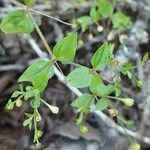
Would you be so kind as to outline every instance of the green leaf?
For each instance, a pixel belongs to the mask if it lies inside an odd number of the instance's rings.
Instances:
[[[14,11],[9,13],[2,19],[2,21],[0,27],[3,32],[6,33],[10,34],[13,33],[31,33],[34,29],[34,25],[32,19],[27,13],[28,12],[22,11]]]
[[[83,16],[79,18],[78,17],[77,22],[81,25],[82,31],[83,32],[85,32],[92,23],[93,23],[91,17],[89,16]]]
[[[35,78],[30,82],[32,82],[34,87],[37,89],[39,89],[39,91],[43,91],[46,87],[48,83],[48,79],[49,80],[47,73],[48,74],[46,71],[42,71],[41,74],[40,72],[36,79]]]
[[[110,104],[110,103],[109,99],[105,99],[103,98],[101,99],[97,102],[95,108],[96,106],[96,110],[101,111],[105,110]]]
[[[93,68],[95,68],[99,70],[101,70],[105,68],[113,56],[114,45],[110,44],[109,44],[106,42],[96,51],[91,60],[91,65],[92,63]]]
[[[90,106],[92,102],[93,96],[89,94],[84,94],[82,95],[75,100],[71,105],[77,108],[81,111],[86,113],[89,112]]]
[[[100,13],[102,17],[110,17],[112,15],[113,11],[113,7],[111,3],[107,0],[99,0],[99,13]]]
[[[32,91],[27,91],[25,94],[24,99],[27,100],[35,95],[36,94]]]
[[[114,14],[112,18],[113,27],[118,29],[121,30],[125,30],[123,29],[127,28],[131,26],[131,21],[130,17],[125,15],[125,14],[121,12],[118,12]]]
[[[121,73],[125,75],[127,74],[127,72],[131,70],[133,65],[130,63],[125,63],[121,69]]]
[[[133,150],[141,150],[141,147],[139,143],[135,141],[134,140],[131,144],[130,149]]]
[[[77,47],[77,33],[73,33],[64,38],[59,41],[58,41],[53,50],[55,56],[57,60],[61,61],[62,63],[66,63],[66,64],[73,61],[73,59],[74,59]]]
[[[92,75],[91,79],[90,90],[92,93],[96,94],[97,92],[98,87],[102,84],[103,84],[103,82],[99,75],[99,73],[98,75],[95,71]]]
[[[131,63],[125,63],[121,69],[121,73],[124,75],[127,75],[129,79],[132,79],[132,75],[131,70],[133,66]]]
[[[115,96],[117,97],[121,95],[121,88],[118,86],[113,87],[115,88]]]
[[[90,91],[94,94],[101,97],[104,97],[110,94],[114,91],[114,86],[112,85],[111,84],[106,86],[105,84],[104,86],[104,84],[100,77],[97,73],[94,73],[92,76],[91,84],[90,87]]]
[[[33,117],[31,117],[27,119],[23,122],[23,126],[28,126],[32,121]]]
[[[6,109],[11,110],[14,108],[14,104],[11,99],[7,102],[7,103],[5,107]]]
[[[92,8],[90,12],[90,15],[95,23],[96,22],[100,19],[100,14],[97,7],[96,6],[92,7]]]
[[[100,85],[97,90],[97,95],[103,97],[104,97],[112,93],[113,91],[114,93],[114,86],[113,85],[109,85],[105,86],[104,84],[102,85]]]
[[[149,53],[146,53],[143,58],[142,61],[144,63],[146,63],[149,59]]]
[[[14,98],[18,97],[21,93],[22,94],[23,93],[19,91],[15,91],[12,95],[11,97]]]
[[[36,0],[23,0],[24,4],[29,5],[30,5],[34,4]]]
[[[44,60],[37,60],[39,61],[35,61],[32,65],[28,67],[19,79],[18,81],[21,82],[25,81],[29,81],[33,83],[34,88],[39,89],[39,91],[43,91],[47,85],[49,79],[54,75],[54,71],[52,62]]]
[[[33,114],[25,113],[25,116],[29,117],[27,118],[33,117]]]
[[[81,88],[86,87],[90,85],[91,78],[90,69],[85,67],[80,67],[76,69],[75,69],[68,75],[66,79],[68,83],[72,86],[77,88]]]
[[[43,132],[41,130],[37,130],[36,128],[34,135],[34,142],[35,142],[42,136]]]

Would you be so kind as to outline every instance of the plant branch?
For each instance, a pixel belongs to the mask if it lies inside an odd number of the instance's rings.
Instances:
[[[27,9],[28,8],[28,10],[36,13],[37,14],[41,14],[39,15],[45,16],[56,21],[64,24],[69,26],[73,26],[73,24],[68,23],[59,19],[49,15],[42,12],[40,12],[31,8],[29,8],[26,6],[19,2],[15,0],[11,0],[12,3],[19,7],[24,8],[22,9]]]
[[[65,80],[65,77],[62,71],[58,65],[55,59],[55,55],[54,57],[53,54],[45,38],[35,21],[31,13],[29,12],[32,10],[28,9],[28,12],[32,19],[33,19],[35,27],[36,30],[44,44],[44,45],[51,56],[53,60],[59,69],[59,70],[55,67],[54,69],[55,73],[59,80],[65,84],[69,89],[77,95],[79,96],[83,94],[79,91],[79,90],[68,85]],[[111,119],[103,113],[100,111],[96,111],[93,113],[99,117],[104,120],[104,121],[108,126],[112,127],[118,131],[124,134],[126,134],[123,128],[118,125],[116,125],[116,123]],[[144,137],[141,135],[137,133],[135,133],[127,129],[126,130],[130,136],[134,137],[134,138],[142,141],[146,143],[150,144],[150,138],[146,137]],[[27,7],[26,7],[20,3],[15,0],[11,0],[15,5],[23,7],[25,9],[27,9]],[[35,129],[37,128],[35,125]],[[38,48],[38,45],[37,46]]]
[[[63,21],[59,19],[44,13],[33,9],[31,9],[29,10],[38,14],[42,15],[54,20],[69,26],[73,26],[74,25]]]
[[[123,128],[115,123],[114,121],[102,112],[100,111],[97,111],[93,112],[93,113],[104,121],[106,125],[110,127],[111,128],[115,129],[116,131],[126,135],[126,134]],[[61,73],[55,66],[54,68],[55,74],[61,82],[65,84],[70,90],[78,96],[81,96],[82,94],[79,90],[73,87],[72,87],[65,82],[65,78]],[[129,135],[133,137],[133,138],[148,144],[150,144],[150,138],[144,136],[136,132],[134,132],[125,128]],[[42,54],[43,53],[39,46],[38,45],[32,37],[30,35],[30,39],[29,36],[27,39],[29,42],[34,51],[36,52],[39,57],[44,58]],[[45,59],[47,59],[47,56],[45,56]]]
[[[34,17],[32,15],[29,10],[28,12],[32,19],[34,23],[35,27],[35,28],[43,43],[45,47],[49,53],[52,58],[52,59],[62,74],[64,75],[63,72],[59,66],[56,60],[55,61],[55,57],[52,52],[43,34],[35,21]]]

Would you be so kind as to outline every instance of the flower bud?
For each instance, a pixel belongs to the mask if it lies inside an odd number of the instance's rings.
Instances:
[[[140,80],[136,80],[136,86],[139,88],[143,88],[144,87],[144,83]]]
[[[59,110],[59,108],[55,106],[49,105],[49,107],[48,105],[49,109],[53,112],[51,113],[58,114]]]
[[[11,99],[10,99],[6,105],[5,108],[9,110],[12,110],[14,108],[14,104]]]
[[[131,142],[130,150],[141,150],[141,147],[139,143],[135,142],[133,142],[132,144]]]
[[[118,83],[122,82],[121,81],[121,77],[118,75],[113,78],[113,82]]]
[[[112,62],[112,66],[114,67],[118,67],[120,65],[120,61],[118,59],[114,59]]]
[[[119,37],[119,40],[122,45],[127,38],[127,35],[123,34],[122,33]]]
[[[77,27],[77,25],[76,24],[72,24],[72,27],[73,29]]]
[[[37,122],[42,121],[42,118],[38,111],[36,113],[36,120]]]
[[[23,102],[21,101],[23,100],[19,99],[16,101],[16,106],[19,107],[21,107]]]
[[[81,46],[84,44],[83,40],[80,39],[78,42],[78,45]]]
[[[91,40],[93,39],[93,34],[90,33],[88,36],[88,39]]]
[[[134,99],[130,98],[121,98],[121,100],[125,105],[129,107],[133,106],[134,102]]]
[[[103,32],[104,28],[103,27],[99,25],[97,28],[98,33],[99,32]]]
[[[118,114],[118,110],[114,109],[109,109],[108,111],[110,115],[112,118],[117,116]]]
[[[112,31],[108,34],[107,39],[109,41],[110,41],[114,39],[115,37],[115,35],[113,31]]]
[[[37,122],[42,121],[41,115],[37,116],[36,115],[36,120]]]
[[[88,127],[87,127],[84,125],[80,125],[80,132],[84,134],[86,134],[88,131]]]

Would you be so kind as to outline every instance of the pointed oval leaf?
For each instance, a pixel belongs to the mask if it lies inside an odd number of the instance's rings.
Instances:
[[[109,44],[106,42],[96,51],[91,60],[91,65],[92,63],[93,68],[95,68],[99,70],[101,70],[105,68],[113,56],[114,45],[110,44]]]
[[[100,77],[97,73],[94,73],[92,76],[90,87],[90,91],[94,94],[101,97],[104,97],[110,94],[115,90],[114,85],[110,85],[112,84],[106,86],[105,84],[104,86],[104,84]]]
[[[125,15],[125,14],[121,12],[117,12],[113,15],[112,19],[113,27],[118,29],[121,30],[122,30],[131,26],[132,23],[130,17]]]
[[[104,109],[108,109],[107,108],[110,104],[110,103],[109,99],[105,99],[103,98],[101,99],[97,102],[95,108],[96,106],[96,110],[101,111],[106,110]]]
[[[71,105],[77,108],[81,111],[86,113],[87,112],[89,111],[89,108],[91,104],[93,97],[92,95],[88,94],[84,94],[82,95],[75,100]]]
[[[61,61],[62,63],[66,63],[66,64],[73,61],[73,59],[74,59],[77,47],[77,33],[73,33],[64,38],[59,41],[58,41],[53,50],[55,56],[57,60]]]
[[[91,17],[89,16],[83,16],[78,18],[77,17],[77,22],[81,25],[82,31],[83,32],[85,32],[92,23],[93,23]]]
[[[91,77],[90,70],[88,68],[84,67],[80,67],[76,69],[75,69],[68,75],[66,79],[68,83],[72,86],[77,88],[81,88],[86,87],[90,85]]]
[[[102,83],[103,85],[103,82],[99,75],[100,74],[98,74],[95,72],[94,72],[91,77],[90,91],[95,94],[99,93],[97,91],[97,90]]]
[[[3,32],[6,33],[10,34],[13,33],[31,33],[34,29],[34,25],[31,17],[24,11],[14,11],[9,13],[2,19],[2,21],[0,27]]]
[[[96,22],[100,19],[100,14],[97,7],[94,6],[94,8],[93,6],[90,12],[90,15],[95,23]]]
[[[110,17],[112,15],[113,11],[113,7],[111,3],[107,0],[99,0],[99,13],[100,13],[102,17]]]
[[[25,81],[29,81],[33,83],[34,88],[39,89],[41,91],[45,90],[44,89],[47,85],[49,79],[54,75],[54,71],[52,62],[44,60],[37,60],[39,61],[35,61],[31,66],[29,66],[21,76],[18,81],[21,82]]]
[[[145,63],[149,60],[149,53],[146,53],[143,57],[142,62]]]
[[[110,85],[112,84],[106,86],[106,85],[103,84],[102,86],[101,84],[97,90],[97,95],[101,97],[105,97],[112,93],[113,91],[114,93],[115,88],[114,90],[114,85]]]

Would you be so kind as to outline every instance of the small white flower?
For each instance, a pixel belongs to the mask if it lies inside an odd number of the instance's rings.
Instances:
[[[19,99],[16,101],[16,105],[17,107],[21,107],[23,103],[21,99]]]
[[[40,114],[39,113],[36,117],[36,120],[37,122],[42,121],[42,118]]]
[[[99,25],[97,28],[98,33],[99,32],[103,32],[104,28],[103,27]]]
[[[59,110],[60,109],[56,106],[49,105],[49,109],[53,112],[51,113],[58,114]]]
[[[125,105],[129,107],[133,106],[134,102],[134,99],[130,98],[122,98],[121,100]]]
[[[112,31],[108,34],[107,39],[109,41],[110,41],[114,39],[115,37],[115,33]]]

